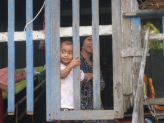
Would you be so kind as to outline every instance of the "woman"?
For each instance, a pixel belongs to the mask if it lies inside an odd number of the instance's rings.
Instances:
[[[4,90],[4,91],[8,92],[8,68],[2,68],[4,69],[0,69],[0,89]],[[21,70],[17,73],[15,73],[15,83],[21,82],[22,81],[26,79],[26,68],[25,68]],[[36,73],[36,69],[34,67],[34,75]]]
[[[83,70],[84,73],[93,73],[92,56],[93,50],[92,45],[93,47],[92,42],[92,37],[90,36],[88,37],[81,37],[80,39],[81,53],[80,57],[81,61],[81,64],[80,69]],[[84,110],[93,110],[93,83],[93,79],[88,82],[87,83],[83,83],[81,86],[81,109]],[[76,121],[74,122],[89,123],[114,123],[117,121],[108,121],[104,120],[102,121]],[[105,83],[101,73],[99,74],[101,74],[100,79],[100,84],[101,92],[105,87]],[[102,105],[101,104],[101,109],[104,109]],[[91,77],[93,78],[93,76]]]

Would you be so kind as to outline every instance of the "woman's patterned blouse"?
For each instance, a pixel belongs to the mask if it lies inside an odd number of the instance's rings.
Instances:
[[[93,110],[93,82],[91,79],[90,81],[84,84],[85,83],[81,83],[81,109],[84,110]],[[88,64],[86,60],[83,56],[84,55],[80,55],[81,64],[80,69],[83,70],[84,73],[93,73],[93,64],[91,65]],[[84,120],[86,121],[75,121],[73,122],[84,123],[115,123],[115,121],[110,121],[102,120],[104,121],[100,120],[102,121]],[[100,71],[100,80],[101,92],[105,87],[105,82],[101,73]],[[104,109],[102,104],[101,107],[102,111]]]

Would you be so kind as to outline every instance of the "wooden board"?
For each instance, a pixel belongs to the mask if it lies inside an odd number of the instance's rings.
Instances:
[[[122,59],[121,55],[122,45],[121,37],[122,39],[121,24],[121,1],[119,0],[112,0],[112,27],[113,25],[112,32],[113,32],[112,37],[113,56],[113,84],[114,96],[113,94],[114,100],[114,117],[117,118],[123,118],[124,114],[123,109],[123,91],[122,86],[123,88],[122,75]]]
[[[124,102],[124,112],[126,112],[129,107],[130,109],[131,103],[130,103],[131,101],[131,96],[133,92],[132,91],[132,73],[131,75],[132,71],[132,57],[125,57],[127,58],[122,58],[122,63],[123,73],[122,71],[123,77],[123,86]],[[131,10],[130,5],[131,7],[130,1],[125,0],[121,0],[121,15],[120,14],[121,18],[122,36],[122,50],[130,49],[132,44],[131,43],[131,19],[129,18],[124,18],[122,15],[122,14],[126,12],[130,12]]]
[[[99,28],[99,35],[103,36],[107,35],[111,35],[112,33],[112,26],[110,25],[100,25]],[[91,36],[92,34],[92,26],[83,26],[79,27],[79,36]],[[60,37],[71,37],[73,36],[72,27],[60,27]],[[26,39],[26,33],[25,31],[21,31],[19,32],[14,32],[14,41],[25,41]],[[33,31],[33,40],[45,40],[45,35],[42,30],[37,30],[39,31]],[[8,40],[8,33],[6,32],[0,32],[0,42],[7,42]]]

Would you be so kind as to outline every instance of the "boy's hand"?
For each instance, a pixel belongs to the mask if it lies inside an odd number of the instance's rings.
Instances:
[[[70,66],[72,66],[72,68],[78,65],[81,65],[81,60],[76,59],[80,56],[76,56],[70,63]]]
[[[93,81],[93,74],[91,73],[85,73],[85,79],[84,77],[83,83],[87,83],[88,81],[92,79]]]

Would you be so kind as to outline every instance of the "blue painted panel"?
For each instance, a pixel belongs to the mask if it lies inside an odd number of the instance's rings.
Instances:
[[[61,94],[60,96],[61,91],[60,84],[60,37],[59,33],[60,25],[60,0],[52,0],[51,3],[51,81],[51,98],[51,119],[59,118],[60,116],[60,111],[61,103],[60,105],[61,99]]]
[[[50,49],[51,44],[50,46],[50,25],[51,27],[50,22],[51,22],[50,18],[51,20],[50,14],[51,10],[50,6],[51,8],[51,0],[46,0],[45,3],[45,32],[46,30],[45,38],[46,54],[46,109],[47,109],[46,113],[46,117],[47,121],[51,121],[51,109],[50,100],[51,102],[50,98],[51,100],[50,95],[51,92],[50,87],[51,89],[50,80],[51,76],[50,71],[51,65],[50,67],[51,63],[50,65],[51,62],[50,57],[51,50]]]
[[[72,9],[73,15],[72,13],[73,17],[73,56],[76,57],[74,56],[79,56],[80,58],[80,50],[79,35],[79,0],[76,0],[72,1],[72,3],[73,11]],[[81,104],[80,95],[80,73],[79,75],[80,71],[80,66],[75,66],[77,67],[73,68],[73,81],[74,85],[73,83],[74,100],[74,109],[76,110],[80,110],[81,105],[79,104]]]
[[[92,0],[92,32],[93,48],[93,101],[94,109],[99,110],[97,109],[101,109],[100,96],[100,62],[99,41],[99,0]]]
[[[15,0],[8,0],[8,114],[10,115],[14,115],[15,107],[15,47],[14,38],[15,22]]]
[[[33,25],[32,23],[28,25],[26,29],[26,65],[27,71],[26,70],[27,79],[27,91],[26,89],[27,95],[27,114],[32,115],[33,115],[34,98],[34,93],[33,89],[34,91],[33,82],[33,38],[32,33],[33,29]],[[33,0],[26,0],[26,23],[30,22],[33,18]]]

